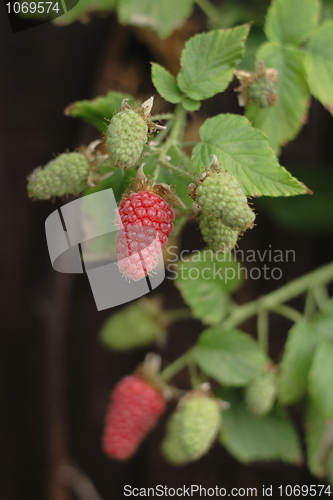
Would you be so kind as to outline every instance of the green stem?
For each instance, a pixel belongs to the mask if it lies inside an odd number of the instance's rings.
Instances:
[[[283,315],[295,322],[303,320],[306,314],[303,315],[294,309],[283,304],[285,302],[309,290],[308,297],[313,296],[311,292],[314,288],[322,287],[333,279],[333,262],[332,262],[293,281],[273,292],[265,296],[241,306],[237,307],[222,324],[226,328],[232,328],[240,324],[252,316],[258,314],[258,340],[262,349],[267,353],[268,345],[268,312],[273,311]],[[167,382],[186,366],[189,366],[193,361],[194,348],[191,348],[167,367],[159,374],[162,381]],[[186,316],[191,317],[188,309],[182,310],[179,311],[186,311]],[[308,304],[305,309],[305,313],[309,306]]]
[[[192,348],[187,351],[181,356],[174,361],[161,372],[160,371],[159,377],[163,382],[167,382],[172,378],[186,366],[188,365],[190,358],[192,355],[193,348]]]
[[[265,310],[269,311],[274,309],[281,304],[311,289],[327,283],[333,279],[333,262],[320,268],[299,278],[269,294],[256,300],[239,307],[233,312],[230,315],[223,323],[224,327],[232,328],[242,323],[249,318],[257,314],[261,311]]]
[[[160,147],[160,151],[156,168],[155,169],[153,177],[153,181],[156,182],[159,172],[161,166],[165,161],[165,157],[169,149],[173,146],[179,143],[183,135],[186,124],[186,117],[187,113],[180,102],[176,107],[174,113],[174,122],[169,136],[165,143]]]
[[[305,303],[304,312],[304,316],[306,320],[312,319],[311,318],[316,311],[317,307],[313,292],[314,291],[310,289],[307,294]]]
[[[157,114],[150,117],[150,118],[152,121],[167,120],[173,120],[174,118],[174,114],[172,113],[164,113],[160,114]]]
[[[320,310],[323,310],[327,301],[329,300],[329,298],[326,287],[324,286],[319,286],[315,288],[314,287],[313,292],[314,298]]]
[[[257,321],[258,343],[262,350],[265,354],[268,354],[268,346],[269,324],[269,316],[268,311],[263,310],[258,313],[257,320]]]
[[[185,308],[180,309],[168,310],[164,312],[164,314],[165,318],[169,321],[175,322],[177,321],[189,319],[193,319],[193,316],[190,309],[186,308]]]
[[[282,304],[277,306],[273,309],[271,311],[281,315],[294,322],[297,322],[302,321],[305,319],[303,315],[300,312],[293,308],[289,306]]]
[[[194,390],[201,382],[202,382],[197,370],[197,367],[193,359],[193,355],[192,357],[191,355],[188,363],[188,367],[190,378],[191,385]]]
[[[196,179],[195,178],[195,176],[189,172],[185,171],[180,168],[170,164],[166,161],[163,161],[162,164],[167,168],[172,170],[176,172],[180,175],[183,175],[190,178],[192,180]]]
[[[221,15],[220,11],[208,0],[195,0],[196,3],[211,21],[212,23],[216,24],[216,22],[220,19]]]

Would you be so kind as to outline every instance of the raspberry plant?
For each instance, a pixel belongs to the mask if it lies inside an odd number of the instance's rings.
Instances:
[[[121,460],[130,458],[164,410],[165,400],[173,398],[180,400],[168,423],[160,450],[168,462],[179,466],[199,459],[217,441],[241,462],[280,460],[293,464],[302,463],[303,454],[299,435],[286,407],[298,402],[303,406],[307,464],[313,475],[333,481],[333,401],[331,396],[333,384],[333,303],[325,288],[333,278],[333,263],[301,277],[262,297],[242,305],[233,304],[229,296],[243,285],[232,250],[242,245],[241,234],[254,226],[255,214],[249,203],[252,197],[288,197],[311,194],[310,189],[279,164],[278,157],[282,146],[298,134],[306,118],[311,93],[332,113],[333,105],[333,20],[319,22],[320,4],[318,0],[273,0],[263,26],[267,39],[257,50],[255,71],[237,68],[243,57],[250,26],[245,24],[228,29],[216,29],[195,35],[187,41],[181,55],[179,74],[174,76],[158,63],[152,63],[152,81],[159,95],[175,107],[172,113],[152,114],[152,98],[142,104],[134,103],[135,97],[112,91],[91,101],[76,102],[67,109],[68,115],[81,117],[105,134],[106,151],[102,147],[87,160],[79,153],[66,153],[31,175],[28,187],[31,197],[47,199],[83,191],[84,195],[111,187],[116,195],[123,228],[119,230],[117,251],[123,264],[121,270],[129,280],[143,279],[152,271],[171,231],[178,240],[188,219],[196,221],[210,250],[208,262],[206,249],[195,253],[183,265],[174,282],[188,308],[165,311],[155,295],[127,305],[104,324],[100,334],[103,344],[114,350],[129,350],[155,342],[158,350],[171,322],[193,317],[202,321],[203,329],[194,346],[154,376],[154,381],[130,374],[116,386],[105,426],[103,446],[106,453]],[[116,5],[120,22],[138,25],[142,19],[154,26],[160,36],[167,37],[176,25],[191,14],[194,1],[155,3],[151,11],[151,1],[126,0]],[[245,116],[223,113],[208,118],[200,127],[200,141],[195,144],[190,157],[185,152],[184,134],[190,116],[200,108],[201,103],[226,89],[235,75],[240,80],[239,101],[245,108]],[[268,354],[269,315],[272,311],[293,321],[280,363],[273,363]],[[239,329],[244,321],[257,315],[258,340]],[[170,381],[184,368],[188,368],[188,387],[175,388]],[[158,245],[148,233],[141,249],[138,226],[158,230]],[[286,304],[290,299],[306,294],[304,311],[300,312]],[[211,18],[219,12],[212,5],[201,0],[197,2]],[[84,163],[83,173],[62,160],[79,159]],[[135,259],[135,252],[147,250],[147,254],[139,264]],[[77,13],[75,9],[64,18],[69,23]],[[159,401],[158,410],[152,411],[151,402]],[[117,3],[109,1],[108,7],[111,11]],[[209,381],[214,389],[206,392]]]

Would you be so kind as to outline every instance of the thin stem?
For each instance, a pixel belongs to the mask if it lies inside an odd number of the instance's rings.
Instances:
[[[168,381],[172,378],[179,372],[188,364],[193,348],[191,348],[191,349],[187,351],[181,356],[174,361],[161,372],[160,371],[159,377],[163,382],[167,382]]]
[[[307,294],[305,303],[304,314],[305,319],[308,320],[313,316],[316,311],[317,307],[313,292],[314,291],[310,289]]]
[[[162,163],[165,167],[174,171],[181,175],[183,175],[190,178],[192,180],[196,179],[195,178],[195,176],[189,172],[185,171],[178,167],[170,164],[166,161],[163,161]]]
[[[267,295],[237,308],[223,323],[224,327],[232,328],[242,323],[247,319],[263,310],[272,310],[277,306],[303,293],[320,285],[324,285],[333,279],[333,262],[332,262],[295,280]]]
[[[273,309],[271,309],[271,311],[281,315],[294,322],[297,322],[302,321],[305,319],[303,315],[300,312],[293,308],[289,306],[282,304],[277,306]]]
[[[258,313],[257,320],[257,321],[258,343],[264,353],[268,354],[268,346],[269,324],[269,316],[268,311],[263,310]]]
[[[64,461],[64,463],[60,465],[59,470],[59,477],[62,482],[73,490],[75,494],[79,500],[102,500],[91,480],[87,475],[82,472],[76,464],[69,461]]]
[[[307,291],[315,288],[322,287],[333,279],[333,262],[332,262],[293,281],[273,292],[265,296],[241,306],[237,307],[222,324],[226,328],[232,328],[240,324],[253,315],[258,315],[258,341],[264,351],[267,352],[268,346],[268,311],[274,311],[287,317],[293,321],[298,321],[304,318],[299,312],[288,306],[283,305],[283,303]],[[191,348],[167,367],[159,374],[162,381],[167,382],[186,366],[193,362],[193,358],[194,348]],[[308,297],[312,295],[309,291]],[[309,309],[308,305],[305,309]]]
[[[194,361],[192,356],[191,356],[188,363],[188,367],[190,378],[191,385],[194,390],[201,382],[201,379],[198,373],[197,367]]]
[[[318,286],[313,289],[313,292],[314,298],[320,310],[323,310],[327,301],[329,300],[329,298],[326,287],[324,286]]]
[[[201,9],[212,22],[212,23],[216,24],[216,22],[220,19],[221,15],[220,11],[208,0],[195,0],[197,5],[198,5]]]
[[[172,113],[164,113],[160,114],[157,114],[150,117],[150,118],[152,121],[167,120],[173,120],[174,118],[174,114]]]
[[[169,310],[165,311],[164,315],[168,321],[172,321],[174,322],[182,320],[190,319],[194,319],[190,309],[186,308],[181,308],[183,309],[179,309]]]
[[[182,138],[186,124],[186,115],[187,113],[180,102],[176,107],[174,113],[174,122],[169,137],[164,144],[160,147],[160,151],[156,168],[155,169],[153,177],[154,183],[158,177],[159,171],[161,166],[165,161],[165,157],[169,149],[180,142],[178,141]]]

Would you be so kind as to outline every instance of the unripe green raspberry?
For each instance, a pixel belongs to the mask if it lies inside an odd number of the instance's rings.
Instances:
[[[240,81],[241,85],[234,90],[239,93],[239,104],[242,106],[249,104],[255,104],[261,108],[267,108],[276,104],[278,97],[278,71],[273,68],[266,68],[263,61],[259,61],[255,72],[250,72],[242,70],[235,70],[234,73]]]
[[[200,217],[199,225],[203,238],[208,245],[210,250],[214,252],[228,252],[232,250],[235,246],[237,242],[238,236],[238,232],[233,230],[229,228],[223,224],[221,218],[216,218],[213,216],[206,215],[202,213]]]
[[[111,316],[103,325],[100,334],[100,339],[105,345],[114,350],[123,351],[132,349],[149,344],[158,339],[165,337],[166,333],[165,329],[167,325],[165,320],[159,299],[156,297],[151,299],[145,298],[140,298],[136,303],[131,304],[121,311]]]
[[[161,444],[161,451],[166,461],[172,465],[178,466],[183,465],[192,461],[193,460],[185,451],[180,440],[180,425],[182,418],[182,409],[177,409],[171,416],[167,424],[166,434]]]
[[[267,108],[275,104],[277,100],[278,95],[277,90],[277,82],[265,77],[257,80],[249,86],[248,91],[250,102],[252,102],[261,108]]]
[[[241,232],[253,227],[255,216],[254,212],[250,209],[246,196],[242,190],[236,178],[225,171],[215,172],[207,176],[202,183],[199,184],[196,190],[196,200],[205,215],[210,215],[218,219],[220,218],[223,224],[237,232]]]
[[[140,158],[144,145],[147,141],[148,125],[140,115],[133,109],[125,109],[114,115],[107,129],[106,136],[106,147],[112,162],[116,165],[123,169],[129,168],[135,165]]]
[[[180,441],[187,455],[193,459],[197,459],[207,453],[218,433],[221,421],[220,408],[217,400],[209,397],[193,397],[185,402],[181,408],[180,431]]]
[[[245,401],[247,408],[249,412],[255,415],[260,416],[267,414],[272,408],[274,404],[276,397],[276,374],[272,372],[268,372],[252,381],[245,389]]]
[[[89,164],[84,154],[72,152],[73,153],[65,153],[50,161],[44,168],[38,167],[31,173],[28,179],[28,190],[29,196],[38,199],[45,200],[63,196],[67,194],[80,194],[87,185],[87,181],[89,170]]]

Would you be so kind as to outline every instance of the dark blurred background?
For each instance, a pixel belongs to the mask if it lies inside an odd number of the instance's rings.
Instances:
[[[260,493],[263,484],[316,484],[304,466],[296,467],[277,463],[243,466],[216,444],[208,455],[198,462],[179,469],[166,465],[158,452],[166,417],[145,442],[131,463],[116,464],[102,455],[100,443],[104,416],[110,390],[119,379],[132,371],[147,351],[140,349],[129,354],[116,354],[106,350],[98,341],[97,334],[102,323],[113,311],[97,312],[86,276],[58,274],[51,268],[45,238],[44,221],[49,214],[63,203],[31,202],[26,193],[27,176],[36,166],[47,163],[54,154],[73,149],[98,137],[93,129],[79,120],[64,116],[63,109],[73,101],[92,98],[111,90],[129,92],[142,100],[155,93],[150,80],[150,60],[158,61],[175,74],[179,66],[179,55],[186,39],[205,28],[205,19],[199,11],[168,39],[161,41],[152,33],[118,25],[115,15],[94,19],[86,25],[77,22],[64,28],[49,24],[12,34],[3,3],[0,7],[0,102],[1,231],[0,257],[1,267],[0,405],[0,500],[66,500],[76,498],[59,475],[59,466],[66,457],[71,457],[92,480],[103,500],[123,497],[124,484],[140,487],[163,484],[174,487],[195,482],[206,487],[257,487]],[[331,190],[333,151],[333,118],[318,102],[313,100],[308,121],[297,138],[284,149],[281,162],[313,190],[312,180],[318,187],[314,204],[290,205],[290,213],[298,214],[296,222],[279,215],[278,200],[253,203],[258,214],[256,228],[243,236],[240,249],[295,249],[296,261],[283,264],[283,277],[278,281],[247,281],[234,298],[240,303],[253,299],[332,260],[332,233]],[[222,112],[242,113],[233,89],[238,85],[235,80],[228,91],[205,102],[200,111],[190,118],[188,141],[198,137],[198,126],[209,116]],[[162,353],[166,365],[192,344],[203,327],[196,320],[171,326],[168,346]],[[290,322],[272,315],[270,339],[272,359],[279,360]],[[170,280],[166,280],[155,293],[163,294],[166,308],[184,307],[180,295]],[[191,249],[204,247],[194,223],[189,224],[183,236],[182,247]],[[316,202],[325,195],[326,202],[310,227],[308,221]],[[260,5],[256,30],[262,39],[260,19],[269,2],[252,2]],[[168,111],[170,106],[157,97],[155,111]],[[183,389],[188,383],[185,372],[175,379]],[[255,322],[251,320],[244,325],[245,331],[255,334]],[[296,407],[292,414],[296,423],[301,424],[301,412]],[[301,309],[304,301],[301,297],[292,304]],[[319,170],[326,181],[319,183]]]

